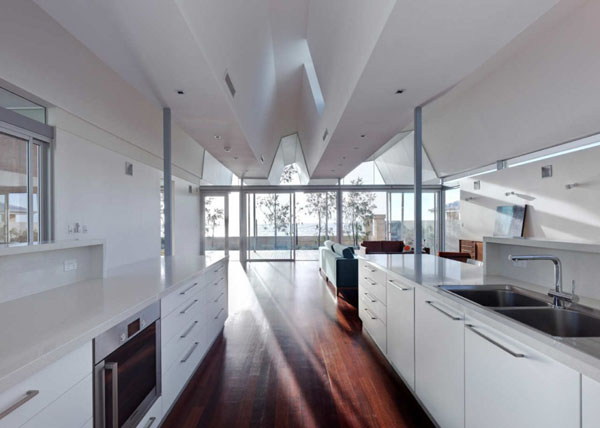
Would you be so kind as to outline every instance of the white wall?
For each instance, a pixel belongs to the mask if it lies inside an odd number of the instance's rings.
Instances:
[[[600,243],[600,168],[600,148],[593,148],[476,177],[465,179],[460,182],[461,194],[460,209],[462,229],[461,238],[481,240],[482,236],[492,236],[494,227],[496,205],[526,204],[530,205],[525,226],[525,236],[542,239],[594,243]],[[541,169],[543,165],[553,165],[553,177],[541,179]],[[473,190],[473,183],[476,179],[481,181],[481,191]],[[575,183],[580,185],[570,190],[565,189],[565,185]],[[505,195],[514,191],[517,195]],[[468,202],[465,198],[475,198]]]
[[[56,131],[56,139],[54,169],[54,185],[55,239],[60,240],[80,237],[101,238],[106,239],[106,264],[109,269],[114,267],[160,255],[160,185],[161,171],[116,153],[66,131],[58,123]],[[88,227],[87,234],[68,234],[68,225],[77,222]],[[134,163],[134,176],[125,175],[125,161]]]
[[[117,137],[119,141],[116,145],[108,138],[96,142],[101,145],[110,144],[111,149],[158,168],[162,168],[162,107],[152,103],[125,81],[48,15],[31,0],[4,0],[0,20],[0,79],[5,81],[64,111]],[[202,176],[203,148],[176,125],[172,126],[173,173],[185,179],[199,183]],[[71,120],[70,126],[80,126]]]

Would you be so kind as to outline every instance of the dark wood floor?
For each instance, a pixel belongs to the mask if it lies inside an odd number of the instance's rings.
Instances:
[[[232,263],[230,269],[230,315],[224,330],[163,425],[164,428],[203,427],[428,427],[432,424],[402,382],[398,379],[361,331],[361,324],[355,308],[341,299],[336,299],[319,275],[317,262],[256,262],[248,264],[246,277],[239,263]]]

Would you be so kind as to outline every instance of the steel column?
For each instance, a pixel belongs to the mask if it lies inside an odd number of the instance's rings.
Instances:
[[[414,113],[414,198],[415,220],[414,224],[415,232],[414,231],[415,241],[414,246],[415,254],[422,254],[422,167],[422,109],[420,106],[415,108]]]
[[[164,164],[163,168],[164,196],[164,225],[165,247],[164,252],[167,257],[173,255],[172,240],[172,188],[171,184],[172,180],[171,163],[171,112],[170,108],[163,108],[163,150]]]

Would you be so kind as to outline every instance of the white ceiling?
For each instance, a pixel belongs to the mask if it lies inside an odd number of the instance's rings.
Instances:
[[[35,0],[49,14],[127,81],[158,106],[171,106],[174,120],[200,144],[236,174],[251,177],[267,177],[281,138],[298,132],[312,179],[341,177],[374,153],[400,131],[411,126],[413,109],[453,86],[475,70],[555,4],[559,0],[419,0],[326,0],[258,0],[251,2],[240,0],[106,0],[94,2]],[[319,116],[312,101],[303,66],[306,60],[306,39],[325,101],[325,108]],[[232,99],[223,81],[227,70],[238,92]],[[400,88],[407,90],[402,96],[393,93]],[[186,95],[176,95],[176,89],[183,89]],[[330,135],[323,142],[325,128]]]

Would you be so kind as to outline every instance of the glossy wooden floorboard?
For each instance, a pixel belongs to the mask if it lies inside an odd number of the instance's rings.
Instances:
[[[337,299],[319,275],[317,262],[256,262],[247,264],[247,278],[239,262],[230,264],[230,316],[221,335],[162,426],[166,428],[195,427],[426,427],[433,425],[404,385],[391,370],[370,341],[362,332],[356,309],[342,299]]]

